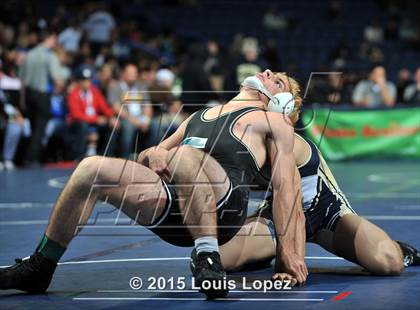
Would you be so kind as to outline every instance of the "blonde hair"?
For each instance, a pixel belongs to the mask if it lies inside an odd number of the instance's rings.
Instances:
[[[289,116],[294,126],[299,119],[300,112],[303,102],[301,95],[301,91],[299,83],[293,78],[284,73],[275,73],[274,75],[277,79],[281,79],[281,77],[285,78],[288,80],[289,84],[289,90],[290,92],[293,96],[295,103],[294,108],[292,112]]]

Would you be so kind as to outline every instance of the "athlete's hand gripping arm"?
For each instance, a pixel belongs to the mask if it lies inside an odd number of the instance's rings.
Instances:
[[[173,134],[156,146],[148,148],[140,153],[137,160],[140,163],[148,167],[159,175],[168,179],[170,178],[170,173],[167,164],[167,156],[169,150],[180,145],[183,139],[186,128],[189,121],[192,115],[183,122]]]
[[[272,172],[273,204],[273,218],[278,238],[277,248],[275,273],[284,272],[292,275],[297,279],[298,283],[303,284],[306,280],[308,273],[304,260],[305,246],[305,233],[304,218],[301,205],[300,186],[300,178],[297,168],[293,152],[294,142],[294,129],[284,120],[283,115],[279,115],[275,113],[268,114],[272,137],[269,149]]]

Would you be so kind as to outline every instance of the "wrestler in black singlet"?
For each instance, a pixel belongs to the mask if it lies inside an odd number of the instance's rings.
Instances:
[[[230,180],[230,187],[225,196],[216,204],[217,212],[218,234],[219,244],[223,244],[230,240],[242,226],[247,216],[247,210],[249,186],[259,171],[258,165],[254,157],[245,144],[241,142],[241,138],[233,135],[233,127],[237,120],[247,113],[262,109],[254,107],[246,107],[226,113],[212,119],[205,119],[204,114],[209,108],[203,109],[195,113],[191,118],[186,128],[182,145],[187,145],[201,150],[210,155],[222,166]],[[183,221],[182,215],[180,211],[175,190],[176,185],[163,183],[168,195],[168,205],[160,218],[148,228],[158,235],[164,240],[172,244],[180,246],[193,246],[194,241]]]

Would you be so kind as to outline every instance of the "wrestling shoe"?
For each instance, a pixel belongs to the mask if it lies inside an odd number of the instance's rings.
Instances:
[[[404,267],[415,266],[416,266],[420,265],[420,252],[412,246],[403,242],[399,241],[396,241],[400,247],[402,251],[403,255]]]
[[[47,289],[51,281],[52,277],[57,265],[55,262],[45,257],[39,253],[36,253],[29,257],[22,259],[15,259],[16,264],[12,266],[4,268],[0,268],[0,289],[15,289],[25,291],[31,293],[44,293]]]
[[[197,254],[194,248],[192,252],[191,257],[190,266],[194,279],[195,286],[201,287],[199,291],[205,294],[208,299],[221,298],[226,297],[229,291],[227,287],[226,273],[223,268],[219,253],[215,252],[202,252]]]

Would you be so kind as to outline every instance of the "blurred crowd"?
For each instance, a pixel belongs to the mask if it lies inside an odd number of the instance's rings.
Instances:
[[[264,41],[238,34],[229,46],[223,46],[213,39],[200,40],[178,36],[169,28],[158,32],[142,27],[138,20],[120,20],[114,11],[101,2],[79,2],[75,7],[59,5],[52,18],[40,18],[30,12],[23,16],[5,17],[0,24],[0,162],[0,169],[13,169],[16,162],[28,166],[37,165],[41,162],[76,160],[99,153],[132,159],[138,151],[155,144],[175,130],[184,119],[202,106],[222,103],[237,92],[243,79],[267,68],[279,72],[288,67],[280,62],[281,56],[272,40]],[[396,81],[387,80],[386,67],[378,57],[371,61],[371,71],[360,74],[339,71],[317,76],[310,80],[306,103],[352,104],[361,107],[393,107],[396,103],[415,104],[420,102],[420,68],[413,72],[402,68]],[[265,28],[276,29],[293,28],[293,20],[279,14],[274,6],[268,10],[262,21]],[[383,35],[374,20],[366,29],[364,34],[366,41],[383,40]],[[408,25],[402,35],[413,40],[418,39],[419,33]],[[7,7],[2,7],[2,14],[7,13]],[[341,51],[338,58],[346,53]]]
[[[356,107],[376,108],[383,107],[393,107],[397,104],[404,106],[419,105],[420,101],[420,67],[413,72],[405,68],[400,70],[398,74],[398,78],[395,82],[388,79],[384,65],[380,64],[372,64],[371,68],[366,74],[364,78],[360,78],[355,74],[344,72],[330,72],[315,74],[309,86],[306,98],[306,102],[325,104],[337,104],[350,103]]]

